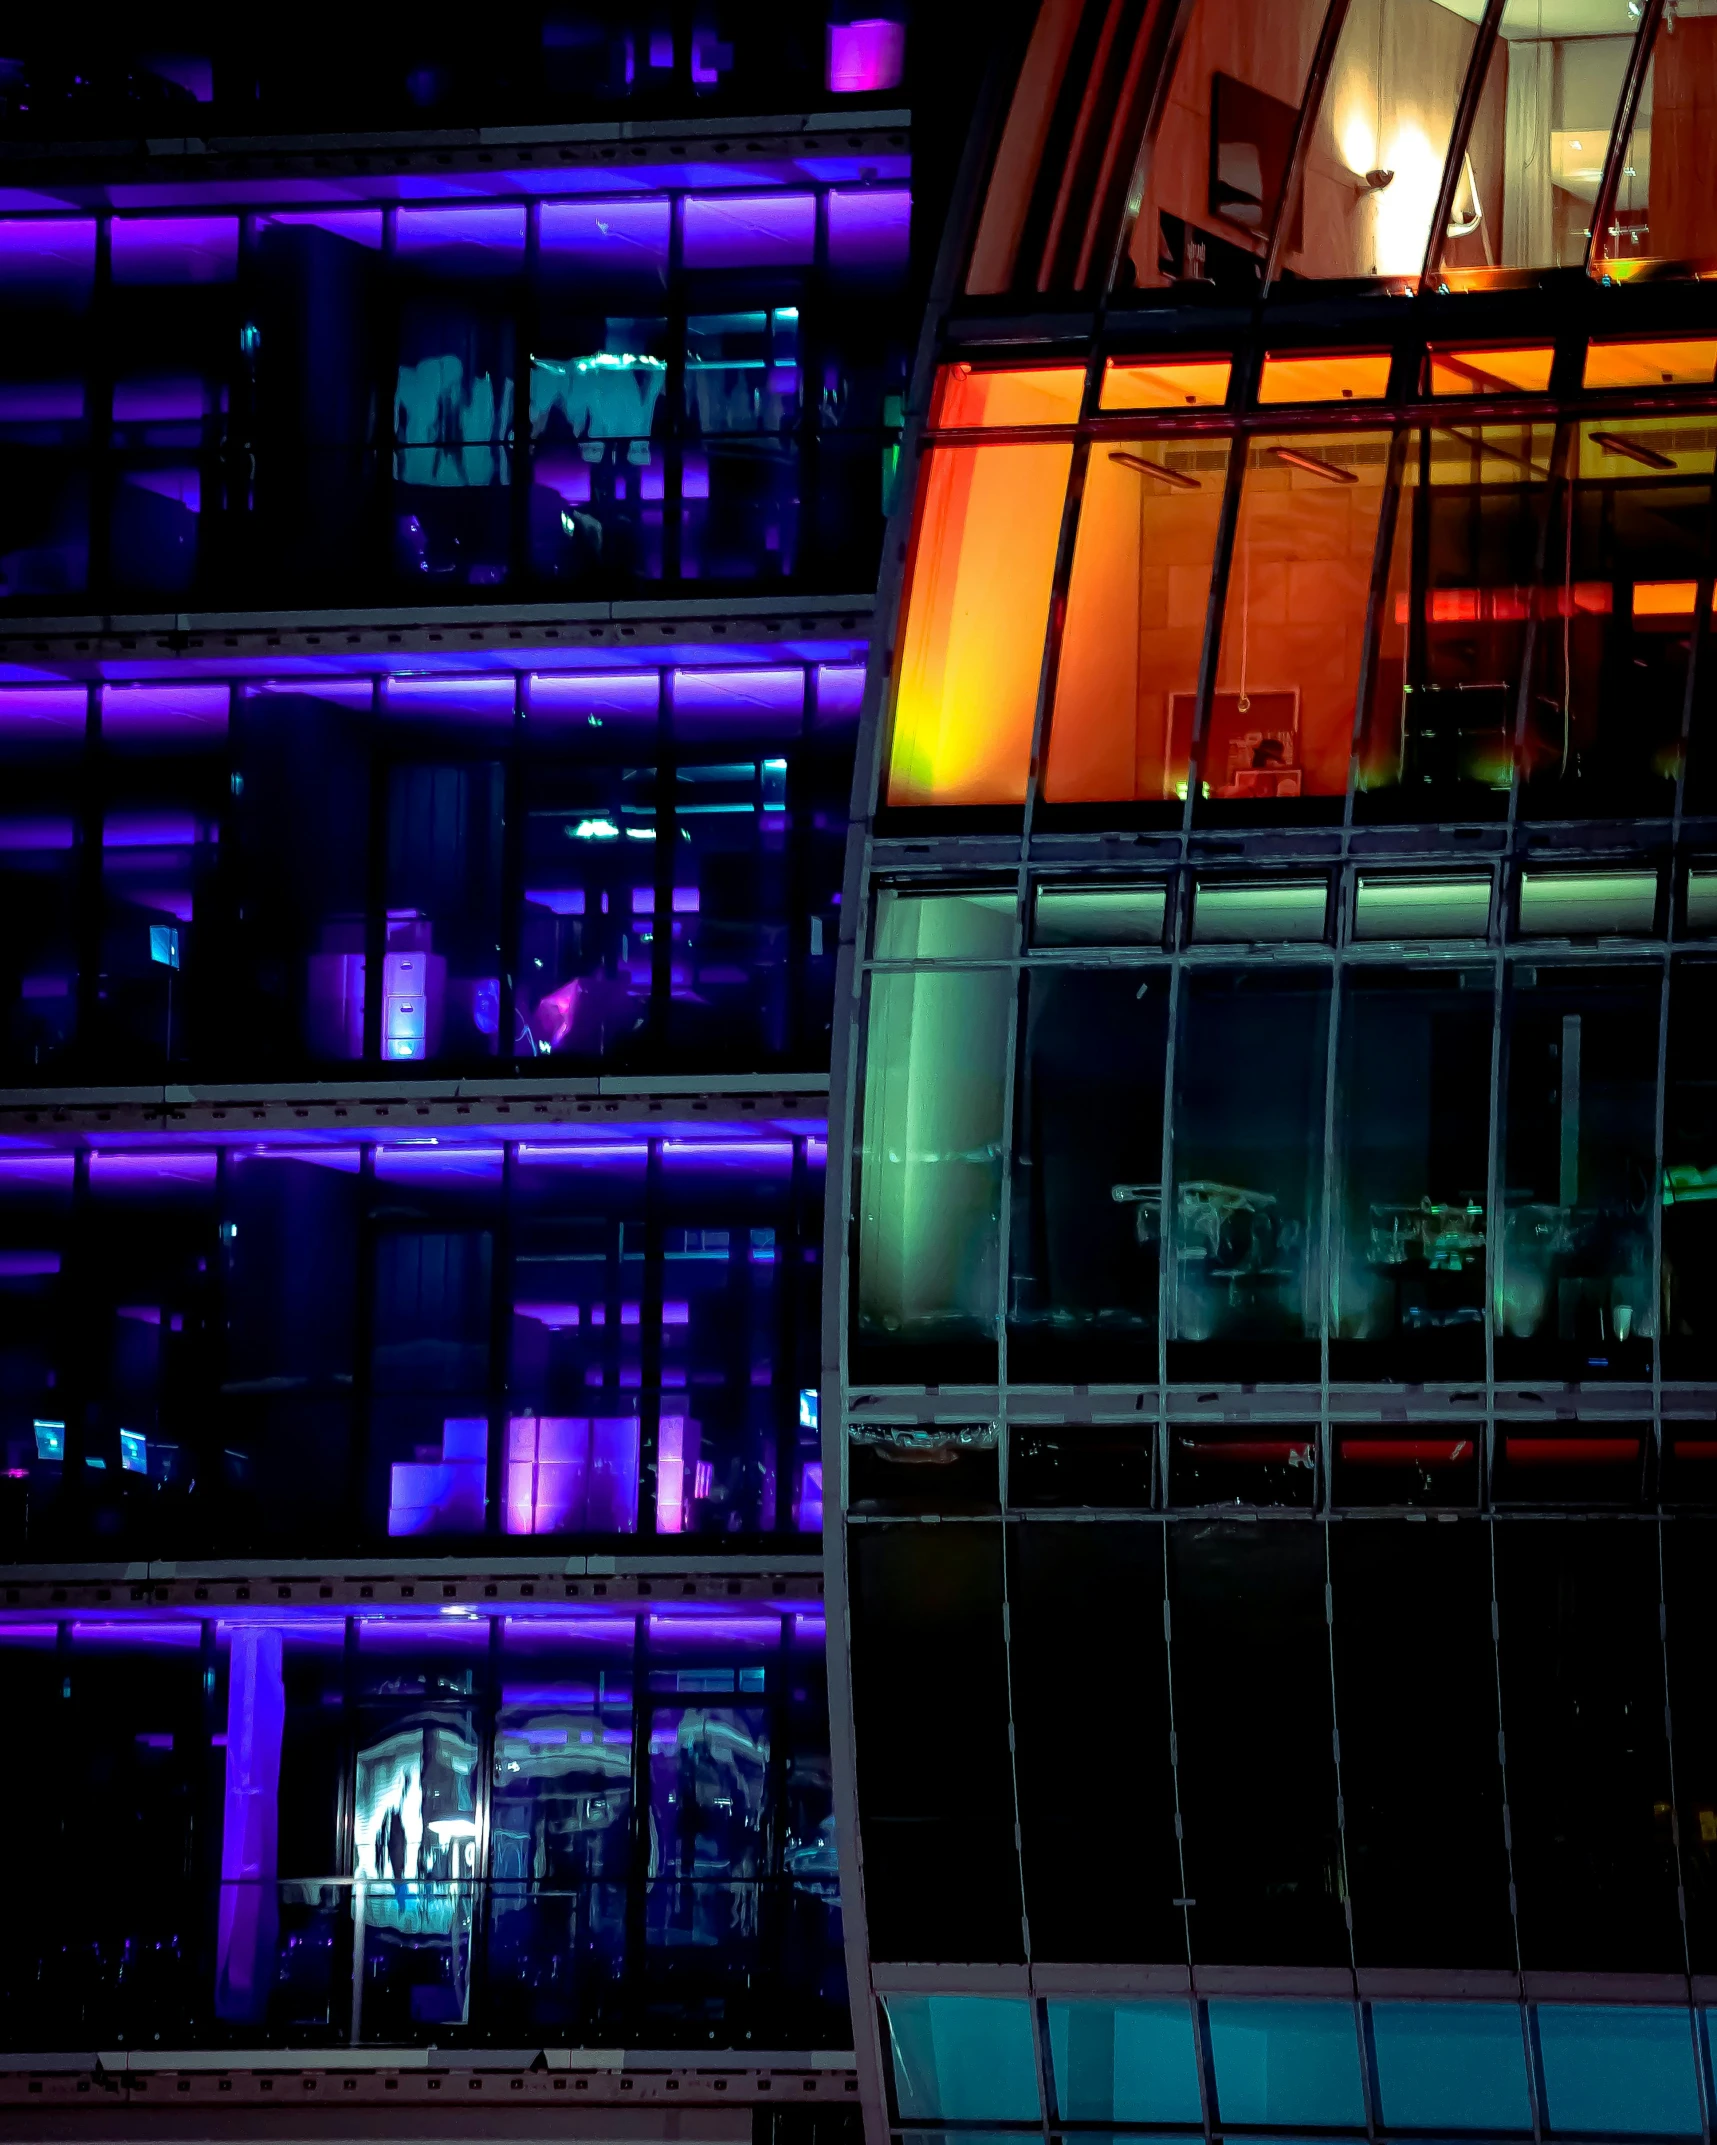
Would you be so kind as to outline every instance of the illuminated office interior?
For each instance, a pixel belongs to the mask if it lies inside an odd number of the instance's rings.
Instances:
[[[1717,1962],[1708,1586],[1717,1430],[1710,1223],[1717,1170],[1717,652],[1712,649],[1717,368],[1710,128],[1717,64],[1705,7],[1632,0],[1079,6],[1044,0],[974,146],[917,361],[861,732],[837,1005],[823,1413],[832,1588],[845,1596],[846,1653],[831,1653],[838,1824],[866,2136],[1710,2137]]]

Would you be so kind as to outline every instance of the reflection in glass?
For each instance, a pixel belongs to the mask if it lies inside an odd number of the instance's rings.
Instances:
[[[992,1361],[997,1307],[1001,1144],[1011,975],[1004,969],[879,972],[872,977],[859,1191],[855,1347],[859,1353],[892,1354],[910,1347],[919,1361],[957,1361],[977,1368]],[[936,941],[924,937],[919,952],[936,951]],[[1002,921],[1011,938],[1012,907]]]
[[[1214,696],[1199,753],[1200,796],[1228,804],[1253,805],[1306,798],[1341,798],[1347,790],[1362,645],[1389,442],[1386,434],[1364,432],[1260,437],[1250,444],[1229,579]]]
[[[1147,438],[1132,442],[1097,442],[1087,465],[1055,689],[1044,789],[1046,801],[1170,800],[1184,795],[1192,718],[1209,601],[1209,583],[1229,456],[1227,441]]]
[[[1551,426],[1473,424],[1409,434],[1372,676],[1362,720],[1357,777],[1360,792],[1407,792],[1397,810],[1425,811],[1439,795],[1456,799],[1467,816],[1484,810],[1487,790],[1500,799],[1510,785],[1522,668],[1532,644],[1540,543],[1553,444]]]
[[[462,2025],[469,2014],[478,1841],[476,1782],[479,1752],[473,1716],[463,1708],[375,1724],[357,1751],[354,1814],[354,1946],[363,2039],[407,2039],[415,2025]]]
[[[1155,1379],[1161,1225],[1162,1109],[1169,987],[1167,971],[1100,973],[1038,970],[1029,977],[1015,1139],[1009,1326],[1009,1382]]]
[[[1522,272],[1583,263],[1626,72],[1640,18],[1627,0],[1599,0],[1575,13],[1546,0],[1507,0],[1455,193],[1442,256],[1442,281],[1452,288],[1478,288],[1525,278]]]
[[[1681,740],[1697,586],[1708,556],[1711,486],[1717,427],[1708,421],[1629,419],[1579,427],[1571,502],[1564,487],[1552,522],[1537,656],[1522,745],[1522,768],[1532,809],[1548,813],[1669,812],[1682,754]]]
[[[1646,1363],[1655,1320],[1651,1294],[1657,1038],[1661,984],[1656,970],[1516,968],[1512,978],[1504,1171],[1504,1223],[1497,1303],[1499,1370],[1565,1367],[1567,1375],[1638,1372]]]
[[[1493,988],[1489,970],[1357,969],[1350,975],[1342,1014],[1337,1113],[1339,1242],[1332,1279],[1332,1373],[1405,1377],[1482,1376]]]
[[[1317,971],[1263,968],[1253,971],[1199,972],[1186,977],[1175,1071],[1172,1259],[1167,1286],[1171,1368],[1176,1344],[1220,1345],[1223,1361],[1233,1362],[1236,1347],[1250,1351],[1250,1360],[1297,1365],[1318,1334],[1318,1258],[1329,981]]]
[[[1685,6],[1661,17],[1618,178],[1612,214],[1593,246],[1594,272],[1614,280],[1708,273],[1717,245],[1717,214],[1713,208],[1712,122],[1717,113],[1717,38],[1710,18]]]

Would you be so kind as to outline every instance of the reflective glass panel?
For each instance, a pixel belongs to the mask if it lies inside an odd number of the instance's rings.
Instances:
[[[1163,1081],[1168,1019],[1168,971],[1104,973],[1036,971],[1028,978],[1015,1147],[1009,1300],[1009,1381],[1092,1382],[1156,1377],[1161,1210]]]
[[[1198,2124],[1202,2119],[1193,2010],[1185,2001],[1049,2003],[1047,2015],[1058,2112],[1073,2121]]]
[[[1714,172],[1711,128],[1717,113],[1717,39],[1706,17],[1678,14],[1660,23],[1618,176],[1612,213],[1593,246],[1593,272],[1618,281],[1708,273],[1717,248],[1717,216],[1712,206]]]
[[[1558,1365],[1569,1375],[1637,1374],[1646,1367],[1655,1320],[1651,1286],[1657,1042],[1661,984],[1657,971],[1516,966],[1511,970],[1507,1017],[1507,1112],[1502,1179],[1504,1206],[1498,1305],[1498,1374],[1542,1375]]]
[[[1340,433],[1255,438],[1249,448],[1224,616],[1214,696],[1199,754],[1200,795],[1225,808],[1308,798],[1340,798],[1347,790],[1363,634],[1389,443],[1384,433]]]
[[[1095,441],[1087,466],[1056,681],[1044,792],[1047,801],[1170,800],[1184,796],[1193,711],[1210,596],[1210,574],[1229,457],[1227,441],[1150,438],[1132,442]]]
[[[1494,980],[1490,970],[1354,968],[1348,975],[1342,1011],[1337,1111],[1339,1248],[1332,1277],[1332,1375],[1482,1377],[1484,1365],[1485,1261]]]
[[[1168,1330],[1171,1372],[1179,1350],[1191,1349],[1185,1368],[1220,1359],[1233,1377],[1242,1360],[1286,1371],[1315,1359],[1319,1314],[1318,1253],[1329,991],[1326,975],[1271,966],[1253,971],[1201,971],[1184,977],[1174,1096],[1172,1256],[1168,1280]]]
[[[1071,444],[998,444],[932,448],[924,458],[897,667],[887,797],[890,804],[1018,804],[1023,798],[1036,708],[1053,573],[1072,452]]]
[[[1364,2109],[1359,2070],[1359,2040],[1352,2006],[1338,2003],[1244,2003],[1213,2000],[1209,2006],[1211,2046],[1220,2114],[1226,2122],[1258,2124],[1363,2124]]]
[[[1036,2065],[1029,2004],[1019,1999],[945,1995],[893,1996],[883,1999],[890,2030],[895,2103],[902,2119],[1034,2120],[1038,2112]]]
[[[1701,2122],[1692,2021],[1682,2009],[1548,2005],[1538,2007],[1537,2017],[1549,2120],[1560,2131],[1626,2130],[1647,2136],[1696,2135]]]
[[[1385,2121],[1393,2128],[1527,2131],[1532,2123],[1521,2015],[1510,2005],[1373,2003],[1370,2014]]]

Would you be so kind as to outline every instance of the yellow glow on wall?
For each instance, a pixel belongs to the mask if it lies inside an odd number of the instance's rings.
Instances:
[[[1435,397],[1470,397],[1515,392],[1544,392],[1548,389],[1554,354],[1552,345],[1435,349],[1429,356],[1429,392]]]
[[[932,405],[931,426],[933,430],[1071,424],[1079,419],[1085,375],[1083,366],[982,369],[959,363],[940,368]]]
[[[1100,390],[1099,407],[1105,411],[1220,406],[1226,401],[1232,369],[1229,357],[1190,358],[1163,362],[1108,362]]]
[[[891,804],[1020,804],[1024,795],[1057,547],[1072,453],[1071,441],[935,447],[924,458],[897,669],[887,800]]]
[[[1265,358],[1258,399],[1261,405],[1377,400],[1387,392],[1390,356],[1387,350],[1336,354],[1308,354],[1268,353]]]
[[[1583,384],[1588,389],[1617,388],[1652,388],[1667,385],[1709,385],[1717,375],[1717,340],[1681,338],[1661,341],[1592,341],[1587,350]]]

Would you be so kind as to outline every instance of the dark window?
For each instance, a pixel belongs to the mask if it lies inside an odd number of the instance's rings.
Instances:
[[[1356,1953],[1361,1966],[1507,1967],[1514,1963],[1498,1750],[1488,1531],[1476,1523],[1348,1522],[1331,1529],[1335,1687]]]
[[[1664,1321],[1661,1349],[1665,1374],[1673,1378],[1707,1374],[1717,1362],[1717,1184],[1717,1067],[1711,1055],[1710,1038],[1717,1025],[1717,966],[1700,960],[1677,963],[1671,974],[1667,1077],[1664,1119],[1662,1241]]]
[[[1313,1523],[1177,1523],[1169,1531],[1169,1568],[1174,1706],[1193,1958],[1200,1962],[1246,1964],[1340,1964],[1348,1957],[1333,1751],[1324,1529]]]
[[[1529,1968],[1678,1971],[1683,1960],[1672,1836],[1656,1530],[1648,1525],[1515,1521],[1495,1528],[1502,1704],[1523,1963]]]
[[[1717,1723],[1709,1702],[1709,1637],[1717,1604],[1717,1528],[1708,1520],[1681,1520],[1663,1527],[1663,1544],[1669,1703],[1672,1720],[1681,1873],[1686,1892],[1688,1945],[1694,1973],[1710,1973],[1717,1958]]]
[[[1161,1962],[1184,1958],[1186,1941],[1175,1817],[1163,1603],[1162,1525],[1065,1526],[1032,1521],[1010,1528],[1008,1573],[1013,1717],[1017,1743],[1022,1857],[1034,1957],[1074,1961]],[[1092,1884],[1093,1824],[1113,1828],[1105,1883]]]
[[[878,1959],[971,1962],[1019,1960],[1022,1940],[1002,1615],[1002,1540],[999,1525],[856,1527],[850,1537],[853,1684],[858,1794],[871,1954]]]

